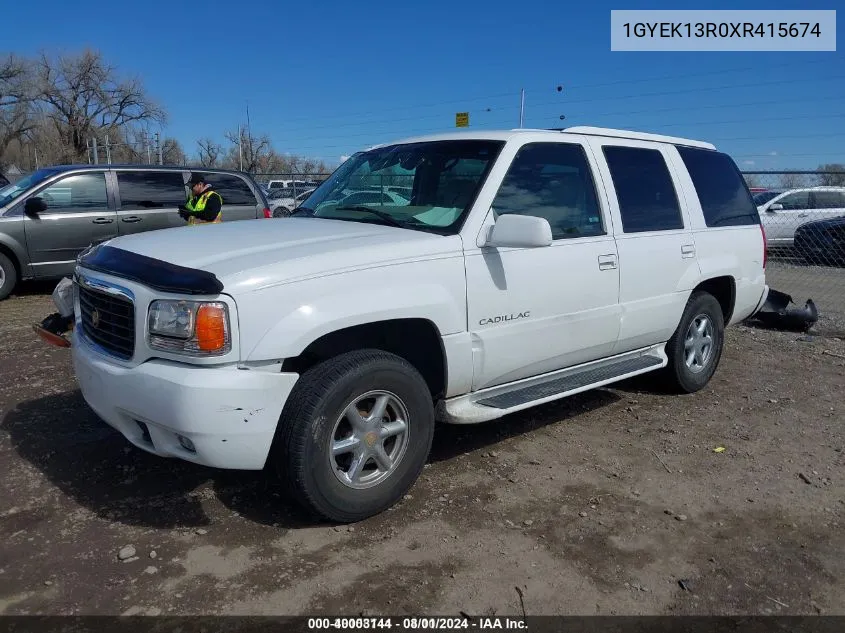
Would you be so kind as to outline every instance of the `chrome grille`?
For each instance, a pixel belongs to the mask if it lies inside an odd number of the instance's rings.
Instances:
[[[109,353],[124,360],[130,360],[134,354],[135,342],[135,313],[134,304],[129,300],[122,297],[95,291],[81,283],[78,290],[82,332],[85,336]]]

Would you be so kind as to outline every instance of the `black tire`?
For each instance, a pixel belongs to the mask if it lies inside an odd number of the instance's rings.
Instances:
[[[286,207],[281,206],[276,208],[273,212],[273,218],[282,218],[290,216],[291,210]]]
[[[420,475],[430,452],[434,429],[434,415],[432,398],[426,382],[413,366],[398,356],[378,350],[361,350],[343,354],[313,366],[301,376],[283,409],[270,457],[293,498],[306,508],[327,519],[339,522],[355,522],[377,514],[394,505],[411,487]],[[356,489],[341,481],[344,471],[330,454],[330,445],[337,440],[336,424],[345,425],[341,420],[345,410],[360,397],[373,391],[388,392],[396,397],[407,413],[407,434],[404,438],[404,452],[383,480],[368,488]],[[368,432],[359,445],[372,447],[373,437]],[[389,440],[378,440],[377,444],[387,447]],[[364,464],[374,465],[376,461],[365,458]],[[399,441],[398,436],[392,445],[395,449]]]
[[[6,299],[16,287],[18,279],[17,271],[12,261],[4,254],[0,252],[0,270],[2,273],[0,276],[0,300]]]
[[[683,393],[695,393],[707,385],[714,374],[720,361],[724,344],[724,318],[721,307],[717,299],[707,292],[697,291],[690,298],[684,311],[678,327],[666,346],[666,351],[669,361],[664,373],[665,384],[673,391]],[[697,356],[690,367],[687,363],[686,342],[693,320],[701,324],[700,316],[708,319],[710,324],[711,346],[709,354],[700,354],[707,359],[702,364]]]

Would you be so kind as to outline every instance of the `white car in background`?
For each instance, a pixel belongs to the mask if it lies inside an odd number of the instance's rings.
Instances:
[[[274,217],[285,217],[289,215],[307,199],[315,189],[310,189],[303,191],[294,197],[293,190],[281,189],[272,190],[268,195],[268,203]]]
[[[776,247],[792,247],[796,228],[808,222],[830,219],[845,215],[845,187],[818,186],[818,187],[795,188],[781,192],[757,207],[766,234],[768,245]]]

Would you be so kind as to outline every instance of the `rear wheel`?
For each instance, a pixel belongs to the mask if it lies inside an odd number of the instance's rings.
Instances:
[[[18,279],[17,271],[12,261],[4,254],[0,252],[0,300],[7,298],[16,286]]]
[[[291,210],[289,208],[282,206],[276,208],[273,212],[273,218],[287,217],[291,214]]]
[[[405,359],[376,349],[350,352],[320,363],[303,374],[290,396],[281,416],[272,455],[277,471],[287,483],[293,497],[307,508],[328,519],[341,522],[357,521],[379,513],[396,503],[416,481],[427,459],[433,438],[434,416],[431,394],[422,376]]]
[[[669,386],[674,390],[684,393],[693,393],[706,386],[715,372],[722,354],[724,338],[724,319],[719,301],[709,293],[698,291],[690,297],[678,327],[666,347],[669,362],[664,374]]]

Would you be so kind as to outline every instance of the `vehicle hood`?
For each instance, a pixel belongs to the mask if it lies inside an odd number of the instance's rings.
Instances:
[[[209,225],[190,226],[146,232],[109,240],[109,246],[184,267],[198,269],[213,273],[224,284],[224,292],[233,293],[253,291],[266,287],[349,270],[459,254],[461,250],[460,236],[445,236],[413,230],[359,222],[312,218],[285,218],[249,220]]]
[[[845,216],[841,216],[833,218],[808,222],[802,225],[797,229],[798,231],[815,230],[826,230],[838,228],[845,228]]]

